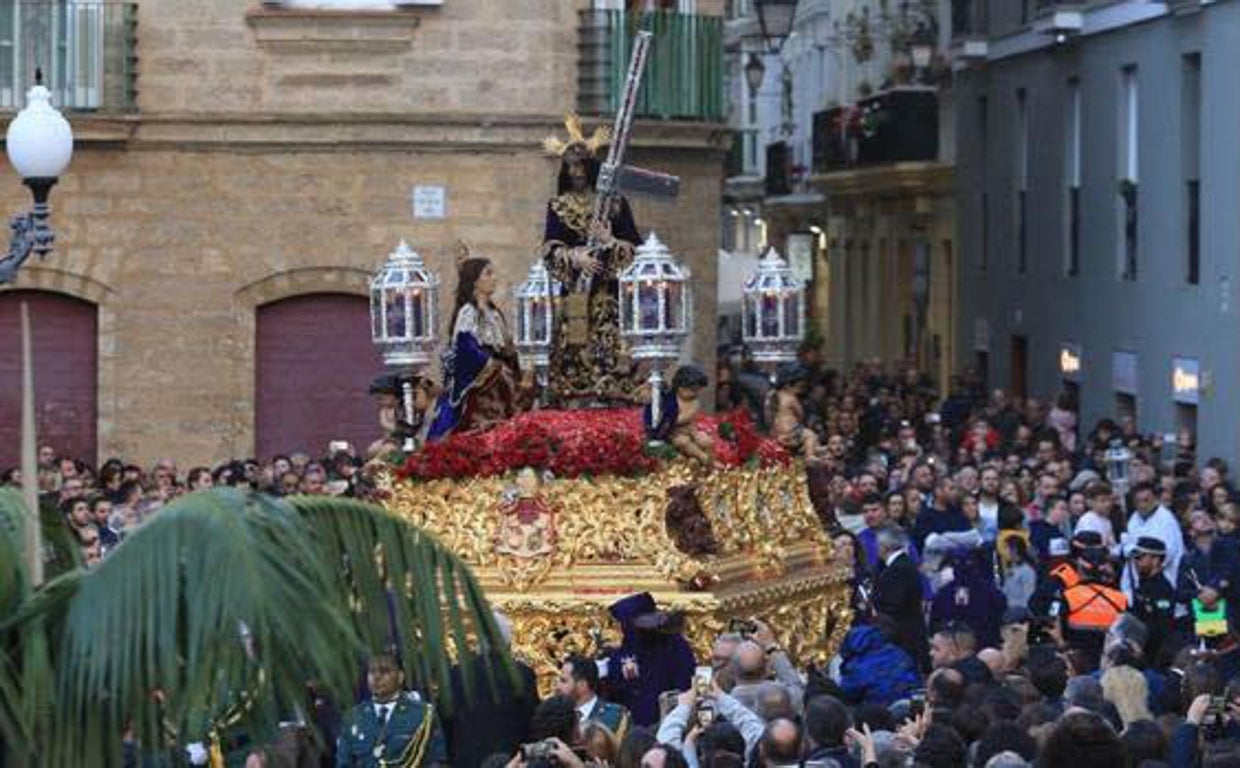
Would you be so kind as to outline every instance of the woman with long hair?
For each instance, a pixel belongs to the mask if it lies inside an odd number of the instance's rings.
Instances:
[[[497,281],[491,263],[487,258],[469,257],[460,262],[451,344],[443,356],[444,390],[439,399],[428,433],[428,440],[439,439],[449,434],[484,428],[512,416],[517,410],[520,377],[517,354],[504,316],[493,301]]]
[[[600,722],[590,721],[581,724],[581,744],[590,760],[598,764],[608,766],[615,765],[620,751],[620,741],[608,727]]]
[[[1153,719],[1148,707],[1148,684],[1142,673],[1130,666],[1123,665],[1109,668],[1103,674],[1100,681],[1106,700],[1115,706],[1125,727],[1135,721]]]

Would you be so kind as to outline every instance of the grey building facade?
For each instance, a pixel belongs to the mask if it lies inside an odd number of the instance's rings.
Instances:
[[[1235,282],[1240,264],[1240,2],[1179,3],[1116,2],[1066,6],[1032,0],[976,0],[954,6],[958,240],[960,244],[958,366],[979,368],[991,387],[1005,387],[1033,397],[1051,398],[1066,387],[1078,390],[1083,428],[1106,416],[1134,415],[1142,431],[1171,433],[1186,426],[1196,433],[1200,455],[1240,459],[1240,399],[1231,389],[1240,376],[1240,332]]]

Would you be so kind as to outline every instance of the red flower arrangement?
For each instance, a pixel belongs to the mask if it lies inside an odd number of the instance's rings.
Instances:
[[[523,414],[487,430],[453,435],[427,445],[409,456],[399,474],[407,478],[422,480],[495,476],[526,467],[549,471],[557,477],[572,477],[606,475],[635,476],[656,470],[660,461],[648,453],[639,410],[537,411]],[[788,462],[791,458],[781,446],[759,434],[746,412],[737,411],[717,417],[700,417],[698,427],[720,436],[715,441],[717,460],[726,466],[739,466],[753,461],[763,466]]]

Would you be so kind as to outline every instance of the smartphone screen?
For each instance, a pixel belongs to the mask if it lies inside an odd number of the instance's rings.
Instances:
[[[699,666],[695,668],[694,676],[695,686],[699,692],[709,690],[711,686],[713,678],[713,669],[708,666]]]

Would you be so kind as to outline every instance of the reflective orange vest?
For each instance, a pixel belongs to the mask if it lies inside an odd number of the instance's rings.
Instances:
[[[1081,578],[1079,573],[1071,563],[1065,562],[1053,568],[1049,572],[1050,576],[1057,578],[1063,586],[1064,591],[1073,587],[1081,583]]]
[[[1097,583],[1079,583],[1065,590],[1064,596],[1067,607],[1067,626],[1071,629],[1081,631],[1107,631],[1110,627],[1127,608],[1127,597],[1119,590]]]

